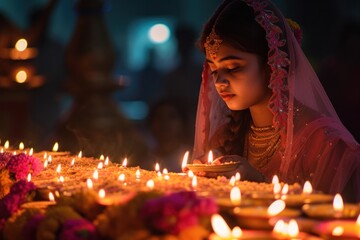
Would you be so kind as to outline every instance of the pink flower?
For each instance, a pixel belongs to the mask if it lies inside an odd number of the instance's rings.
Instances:
[[[27,177],[28,173],[32,173],[32,175],[37,175],[43,168],[43,166],[38,158],[21,153],[22,154],[13,155],[8,162],[6,167],[7,167],[11,175],[16,179],[14,180],[24,179]]]
[[[96,232],[95,226],[90,222],[85,219],[71,219],[66,221],[63,225],[62,231],[60,234],[59,239],[62,240],[94,240],[98,239]]]
[[[4,168],[6,166],[10,159],[13,155],[12,153],[8,152],[3,152],[5,153],[0,153],[0,169]]]
[[[156,232],[163,233],[168,233],[176,235],[184,229],[199,224],[199,217],[208,217],[217,212],[217,205],[211,198],[198,198],[194,192],[178,192],[162,197],[150,200],[144,204],[144,205],[141,209],[141,215],[144,222],[147,225]]]

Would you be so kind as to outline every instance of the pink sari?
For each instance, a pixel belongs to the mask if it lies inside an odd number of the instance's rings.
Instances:
[[[353,193],[356,201],[360,201],[360,146],[340,121],[315,72],[303,52],[289,25],[278,9],[268,0],[242,0],[248,5],[254,9],[255,19],[265,30],[269,48],[268,57],[268,63],[272,70],[269,87],[273,90],[273,94],[269,102],[269,108],[274,115],[273,124],[280,131],[282,146],[273,160],[269,162],[262,173],[270,179],[276,173],[282,181],[289,183],[297,182],[302,184],[309,179],[315,189],[332,194],[341,193],[351,178]],[[218,129],[227,123],[230,111],[217,93],[210,76],[207,64],[205,63],[203,73],[203,79],[200,91],[196,123],[195,142],[193,153],[193,159],[205,155],[211,138]]]

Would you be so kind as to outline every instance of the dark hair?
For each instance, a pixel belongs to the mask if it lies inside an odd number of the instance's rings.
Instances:
[[[256,22],[255,17],[254,10],[241,0],[225,0],[217,9],[204,27],[200,39],[198,43],[202,51],[205,52],[204,45],[207,37],[214,28],[216,34],[219,35],[223,42],[237,49],[245,52],[257,54],[265,65],[268,59],[268,43],[267,43],[265,30]],[[209,142],[209,148],[215,148],[219,150],[224,154],[232,154],[243,155],[244,153],[245,139],[251,123],[251,116],[248,108],[247,110],[233,111],[231,112],[229,124],[214,135]]]

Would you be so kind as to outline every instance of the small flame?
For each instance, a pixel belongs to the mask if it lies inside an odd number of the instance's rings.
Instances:
[[[313,190],[311,183],[308,181],[307,180],[304,184],[303,189],[303,193],[306,194],[310,194],[314,191]]]
[[[56,169],[57,174],[60,174],[61,170],[61,164],[59,164]]]
[[[163,174],[166,175],[168,174],[168,171],[165,167],[163,170]]]
[[[47,157],[49,158],[47,159],[48,163],[51,163],[52,161],[52,156],[51,155]]]
[[[284,184],[284,185],[281,192],[284,196],[285,195],[288,193],[289,188],[288,184]]]
[[[194,174],[192,170],[189,170],[188,172],[188,176],[189,178],[193,178],[194,176]]]
[[[281,191],[281,187],[280,183],[276,182],[275,181],[273,188],[273,193],[275,194],[279,194]]]
[[[90,190],[91,189],[93,188],[93,184],[92,180],[88,178],[87,181],[87,186]]]
[[[158,173],[157,171],[157,176],[160,178],[162,175],[163,174],[159,171]]]
[[[208,164],[212,164],[213,160],[213,152],[210,150],[208,154]]]
[[[52,192],[50,192],[49,195],[49,201],[54,202],[55,200],[54,196]]]
[[[75,158],[73,158],[71,162],[71,166],[74,166],[75,162]]]
[[[125,173],[124,175],[123,173],[119,175],[118,180],[122,182],[126,181],[125,180]]]
[[[344,228],[342,226],[339,226],[335,227],[332,231],[332,235],[337,236],[339,236],[343,235],[344,231]]]
[[[93,174],[93,177],[96,181],[99,177],[99,174],[97,169],[96,169]]]
[[[64,177],[62,176],[59,177],[59,182],[63,183],[64,181]]]
[[[236,181],[240,181],[241,177],[240,173],[238,171],[235,175],[235,179]]]
[[[109,165],[109,157],[107,156],[104,162],[104,165],[107,166]]]
[[[183,158],[182,165],[181,165],[183,170],[186,168],[188,160],[189,155],[189,151],[185,151],[187,152],[185,153]]]
[[[22,38],[18,40],[15,45],[16,50],[20,51],[21,52],[25,50],[27,48],[28,44],[26,40],[27,39]]]
[[[27,181],[30,182],[31,180],[31,173],[28,173],[27,177]]]
[[[103,167],[103,162],[99,162],[98,166],[97,167],[98,169],[102,169]]]
[[[45,152],[43,158],[46,159],[47,159],[47,152]]]
[[[24,150],[25,147],[23,142],[20,142],[19,146],[19,150]]]
[[[105,198],[105,196],[106,194],[104,189],[100,189],[98,194],[100,198]]]
[[[170,176],[169,175],[165,175],[164,178],[164,180],[168,181],[170,178]]]
[[[231,233],[233,238],[237,239],[241,237],[242,235],[242,231],[240,227],[236,226],[232,229]]]
[[[79,152],[77,157],[80,158],[82,158],[82,151]]]
[[[214,231],[220,238],[229,239],[232,237],[232,233],[231,230],[228,225],[222,217],[218,214],[214,214],[211,218],[211,224]]]
[[[15,150],[13,153],[14,156],[18,154],[17,153]]]
[[[156,173],[157,172],[161,170],[160,169],[159,163],[156,163],[155,168]]]
[[[236,180],[235,176],[232,176],[230,179],[229,183],[231,186],[235,186],[236,182]]]
[[[273,231],[276,233],[284,234],[289,231],[286,229],[288,228],[287,224],[282,220],[281,219],[277,221],[274,227]]]
[[[230,194],[230,199],[233,205],[237,206],[240,205],[241,199],[241,193],[240,189],[236,186],[232,188]]]
[[[340,194],[336,194],[333,201],[333,207],[335,212],[342,212],[344,208],[344,205],[343,200]]]
[[[7,149],[9,149],[9,140],[7,140],[4,144],[4,148]]]
[[[53,152],[57,152],[59,148],[59,146],[58,142],[55,142],[55,143],[52,149]]]
[[[268,207],[267,212],[269,216],[274,216],[278,214],[284,210],[286,205],[284,201],[282,200],[276,200]]]
[[[48,165],[48,160],[45,160],[44,163],[43,167],[44,165],[44,169],[46,169]]]
[[[29,151],[29,156],[32,156],[33,155],[33,151],[34,151],[32,147]]]
[[[101,155],[99,159],[101,161],[103,161],[105,159],[104,156],[105,155]]]
[[[356,224],[360,226],[360,214],[359,214],[357,219]]]
[[[197,187],[197,178],[195,175],[192,179],[192,187],[195,188]]]
[[[149,189],[153,189],[154,187],[154,181],[151,179],[147,181],[146,185]]]
[[[279,183],[279,179],[277,175],[274,175],[272,179],[272,184],[274,184]]]
[[[140,170],[141,169],[137,169],[135,175],[137,180],[138,179],[139,179],[141,175]]]
[[[128,163],[127,158],[124,158],[122,165],[124,167],[128,166],[127,165],[127,161]]]
[[[298,236],[299,232],[299,228],[297,223],[296,220],[292,219],[291,219],[288,225],[288,233],[290,237],[294,237]]]

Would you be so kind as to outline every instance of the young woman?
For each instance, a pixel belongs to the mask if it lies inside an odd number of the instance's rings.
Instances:
[[[330,193],[344,193],[347,200],[360,201],[360,146],[342,124],[317,77],[299,45],[300,38],[299,29],[290,27],[297,24],[287,21],[275,6],[268,0],[225,0],[218,8],[205,26],[200,41],[201,47],[206,55],[198,107],[194,150],[193,154],[194,162],[206,162],[208,150],[213,150],[217,158],[215,162],[224,162],[228,161],[239,162],[239,167],[233,172],[216,174],[230,176],[239,171],[243,179],[255,181],[266,181],[276,174],[283,181],[289,183],[310,181],[315,189]]]

